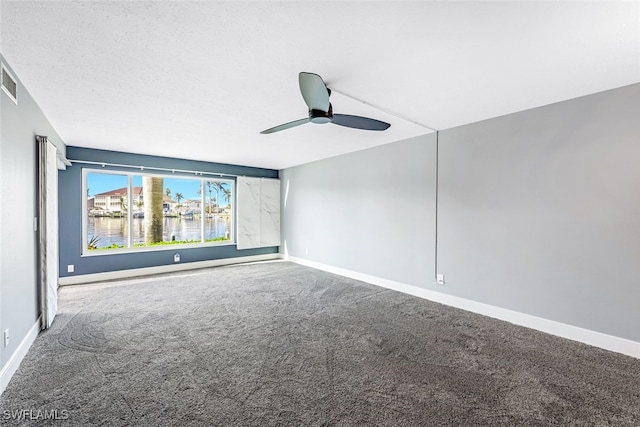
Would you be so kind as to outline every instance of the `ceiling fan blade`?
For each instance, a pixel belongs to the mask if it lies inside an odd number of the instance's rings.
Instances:
[[[299,75],[299,84],[301,93],[310,110],[318,110],[326,112],[329,110],[329,92],[322,78],[317,74],[305,72],[301,72]]]
[[[269,134],[280,131],[284,130],[304,124],[309,122],[309,118],[305,118],[303,119],[302,119],[287,123],[279,125],[269,129],[260,132],[260,134]]]
[[[333,118],[332,123],[339,125],[358,129],[380,131],[388,129],[390,126],[390,124],[374,119],[358,116],[339,114],[333,114]]]

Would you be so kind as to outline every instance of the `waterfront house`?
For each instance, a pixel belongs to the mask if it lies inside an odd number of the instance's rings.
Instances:
[[[181,210],[182,212],[195,211],[200,211],[201,206],[202,204],[201,200],[197,199],[188,199],[181,202]]]
[[[112,213],[121,213],[126,211],[128,200],[127,187],[123,187],[94,195],[93,209]],[[133,187],[133,200],[134,210],[140,210],[142,205],[143,198],[142,193],[143,187]]]

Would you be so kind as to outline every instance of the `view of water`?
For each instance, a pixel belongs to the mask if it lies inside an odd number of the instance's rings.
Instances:
[[[88,217],[88,239],[98,235],[100,239],[95,246],[100,247],[109,246],[113,244],[126,246],[128,239],[128,220],[124,218],[96,217]],[[200,239],[201,227],[200,216],[192,218],[183,217],[173,218],[167,217],[163,218],[163,240],[167,241],[174,240],[187,240]],[[231,221],[230,216],[206,218],[204,227],[205,239],[212,239],[218,237],[225,237],[226,233],[231,234]],[[133,218],[133,243],[144,243],[144,218]]]

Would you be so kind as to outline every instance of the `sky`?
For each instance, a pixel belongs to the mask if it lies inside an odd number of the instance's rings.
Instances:
[[[87,185],[90,198],[97,194],[121,188],[126,187],[128,182],[128,177],[124,175],[100,173],[89,173],[87,176]],[[170,197],[175,200],[175,195],[180,192],[183,197],[182,201],[189,199],[200,199],[198,192],[200,185],[201,179],[185,178],[169,178],[165,177],[163,185],[165,189],[169,188],[171,191]],[[136,175],[133,180],[133,186],[142,186],[142,176]],[[227,202],[220,194],[222,206]],[[215,191],[212,191],[212,197],[216,197]],[[224,184],[228,189],[230,184]],[[208,198],[208,192],[206,194]]]

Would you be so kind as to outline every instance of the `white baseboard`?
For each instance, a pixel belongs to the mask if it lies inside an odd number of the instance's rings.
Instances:
[[[26,335],[11,356],[0,372],[0,395],[3,393],[17,369],[38,335],[40,331],[41,319],[39,318]]]
[[[282,258],[296,263],[343,276],[415,296],[443,304],[462,309],[547,333],[640,359],[640,343],[626,339],[546,319],[502,308],[434,291],[333,266],[301,258],[282,255]]]
[[[252,262],[279,259],[281,258],[280,254],[276,253],[271,254],[255,255],[203,261],[186,263],[179,263],[153,267],[131,269],[108,272],[63,277],[59,278],[59,286],[82,284],[110,280],[114,280],[133,277],[156,274],[203,268],[214,267],[218,266]]]

